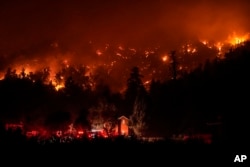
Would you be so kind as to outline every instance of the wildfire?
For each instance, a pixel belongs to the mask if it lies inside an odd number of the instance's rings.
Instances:
[[[250,39],[250,35],[249,33],[242,35],[238,35],[235,33],[232,34],[234,35],[229,35],[227,39],[225,40],[218,41],[212,42],[208,42],[208,40],[200,40],[201,43],[210,49],[211,49],[215,48],[218,52],[218,56],[220,57],[230,48],[227,46],[234,46],[242,44],[246,41]],[[188,46],[187,48],[187,52],[190,53],[191,51],[191,50]],[[185,47],[183,47],[183,48],[185,52]]]
[[[200,40],[201,43],[210,49],[214,48],[213,47],[211,43],[207,40]]]
[[[182,48],[184,53],[192,54],[198,51],[197,50],[194,46],[191,45],[193,44],[185,44],[187,45],[183,45]]]
[[[246,34],[241,36],[237,35],[236,34],[235,32],[234,34],[229,36],[227,42],[231,44],[232,45],[238,45],[250,39],[250,37],[249,33]]]
[[[57,84],[59,85],[55,85],[55,86],[56,91],[60,91],[59,90],[64,88],[65,87],[64,84]]]
[[[15,67],[16,73],[20,75],[22,74],[23,75],[27,76],[32,72],[36,71],[34,67],[33,69],[28,63],[26,66],[22,66],[20,65]]]
[[[222,53],[222,51],[223,43],[219,42],[216,44],[215,45],[215,46],[219,52],[218,53],[220,56]]]
[[[95,85],[95,81],[91,77],[95,76],[96,69],[101,66],[107,68],[107,73],[111,79],[116,79],[117,75],[117,69],[125,69],[124,72],[128,72],[132,64],[138,66],[147,80],[151,80],[153,78],[162,79],[165,65],[159,67],[159,63],[169,64],[172,59],[168,52],[163,46],[142,48],[139,49],[132,46],[128,47],[120,44],[113,49],[109,44],[105,44],[105,49],[101,48],[97,48],[91,52],[99,57],[87,64],[82,68],[78,66],[74,66],[73,62],[77,62],[79,66],[82,63],[73,59],[75,53],[68,53],[64,55],[60,54],[56,55],[56,59],[52,58],[41,59],[37,57],[32,60],[23,60],[16,62],[12,62],[11,67],[13,73],[14,71],[17,78],[28,78],[34,82],[38,79],[43,79],[44,84],[51,85],[58,91],[65,88],[65,82],[68,77],[72,75],[73,80],[77,80],[77,84],[81,86],[81,83],[85,77],[90,79],[91,85]],[[200,40],[200,44],[204,45],[201,48],[190,40],[180,45],[180,48],[177,48],[178,52],[178,58],[180,69],[182,65],[182,70],[185,70],[189,68],[195,68],[197,63],[194,63],[198,57],[201,62],[203,59],[200,52],[204,51],[205,52],[211,50],[212,52],[205,53],[205,57],[210,56],[222,58],[225,52],[233,46],[241,44],[250,38],[250,34],[238,35],[235,33],[224,40],[216,41],[205,39]],[[0,80],[4,80],[7,69],[5,72],[0,70]],[[124,77],[119,86],[118,91],[120,92],[122,83],[126,78]],[[122,74],[125,76],[129,74]],[[117,85],[110,85],[111,87]]]

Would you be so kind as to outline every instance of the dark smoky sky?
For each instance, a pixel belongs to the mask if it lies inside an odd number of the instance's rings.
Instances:
[[[106,43],[115,44],[124,44],[141,47],[156,45],[164,45],[173,48],[183,40],[195,38],[216,39],[225,39],[231,32],[243,33],[248,32],[250,26],[249,22],[250,4],[247,0],[228,1],[212,0],[174,0],[170,1],[166,0],[100,0],[24,0],[0,0],[0,54],[11,54],[19,51],[32,49],[51,41],[57,41],[64,49],[84,53],[85,46],[91,41],[97,45],[102,45]]]

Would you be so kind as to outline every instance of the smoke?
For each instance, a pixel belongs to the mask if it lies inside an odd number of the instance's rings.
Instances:
[[[140,45],[144,43],[160,41],[170,41],[192,36],[199,36],[213,38],[220,38],[224,37],[233,31],[244,31],[249,28],[247,14],[250,5],[245,1],[196,1],[198,0],[168,2],[159,0],[153,1],[138,1],[126,0],[105,2],[96,0],[92,1],[68,1],[64,0],[59,2],[57,1],[40,0],[36,1],[27,1],[23,2],[17,0],[13,1],[6,1],[1,7],[1,26],[0,30],[1,36],[1,49],[9,52],[22,49],[28,49],[33,46],[47,40],[57,40],[63,43],[67,47],[73,50],[80,50],[85,43],[91,40],[97,43],[128,43]]]

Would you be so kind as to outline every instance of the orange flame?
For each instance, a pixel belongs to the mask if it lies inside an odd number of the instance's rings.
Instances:
[[[245,42],[246,41],[250,39],[249,33],[242,35],[236,35],[236,33],[234,33],[234,34],[229,36],[227,42],[231,44],[232,45],[238,45]]]

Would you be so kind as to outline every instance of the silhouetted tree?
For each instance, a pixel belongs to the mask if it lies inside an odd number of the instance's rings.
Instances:
[[[117,115],[117,111],[115,106],[113,105],[115,104],[110,104],[103,100],[101,101],[99,101],[98,105],[89,109],[88,120],[92,128],[97,129],[105,128],[103,129],[107,130],[108,135],[112,130],[113,130],[115,121],[116,121]],[[106,127],[104,126],[105,124],[106,126]]]
[[[18,77],[23,79],[27,77],[26,73],[25,72],[25,68],[22,68],[22,69],[19,75],[20,76]]]
[[[79,94],[82,90],[74,81],[72,77],[71,76],[65,80],[65,86],[64,90],[67,95],[69,96],[73,96]]]
[[[7,80],[11,80],[19,78],[18,77],[18,76],[15,69],[13,70],[10,68],[8,68],[6,74],[5,75],[5,79]]]
[[[62,82],[67,82],[64,80],[66,80],[70,79],[72,83],[81,89],[81,91],[89,91],[92,89],[92,85],[93,85],[92,81],[89,75],[87,75],[88,71],[88,68],[85,66],[79,65],[75,67],[74,66],[70,66],[62,68],[56,75],[55,78],[58,85],[62,85],[64,83]]]
[[[147,92],[144,86],[141,78],[143,77],[140,73],[139,68],[137,67],[133,67],[131,70],[130,76],[127,81],[127,88],[125,92],[125,102],[128,108],[127,109],[128,115],[130,115],[132,113],[134,104],[137,97],[140,100],[144,98],[147,94]]]
[[[171,69],[172,73],[172,78],[175,82],[176,81],[177,75],[177,62],[176,51],[172,51],[171,54],[172,63],[171,61],[172,67],[172,71]]]
[[[130,115],[130,126],[137,137],[141,137],[143,133],[143,129],[144,131],[146,127],[145,118],[145,113],[146,105],[144,101],[143,100],[139,100],[137,97],[136,100],[134,104],[134,107],[132,115]]]

